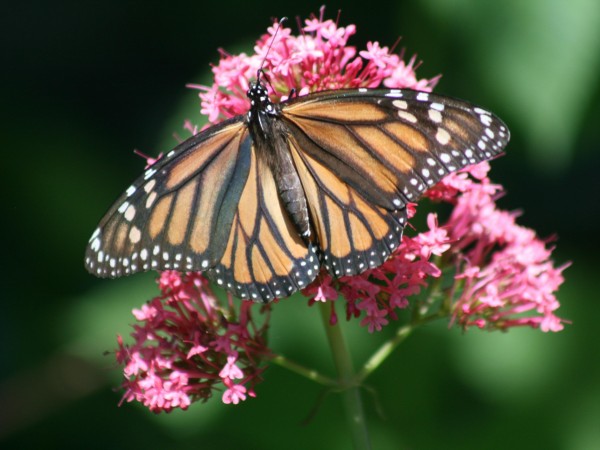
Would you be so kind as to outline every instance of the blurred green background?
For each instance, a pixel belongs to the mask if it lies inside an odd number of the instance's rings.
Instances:
[[[156,416],[133,404],[118,408],[120,372],[106,351],[115,348],[115,334],[129,334],[130,310],[155,294],[152,276],[143,275],[112,281],[94,279],[83,268],[83,250],[102,213],[140,171],[144,161],[131,153],[134,148],[153,154],[170,149],[185,117],[198,120],[197,92],[183,88],[186,83],[207,80],[208,64],[218,60],[217,48],[246,51],[276,16],[305,17],[319,9],[320,1],[287,2],[115,1],[30,1],[3,5],[0,20],[1,69],[2,211],[2,312],[0,316],[0,448],[166,449],[303,448],[347,449],[352,446],[341,414],[340,399],[329,394],[311,423],[302,425],[321,392],[319,387],[274,365],[267,371],[257,397],[235,407],[222,405],[217,397],[206,405],[194,404],[188,412]],[[420,77],[444,76],[435,91],[465,98],[490,108],[506,121],[514,135],[506,156],[494,162],[491,176],[509,192],[501,201],[502,208],[524,210],[519,223],[536,229],[542,237],[557,234],[556,262],[574,261],[559,296],[559,315],[573,322],[562,333],[546,334],[533,330],[514,330],[507,334],[449,330],[444,322],[420,329],[369,380],[385,416],[377,415],[375,399],[364,395],[375,449],[600,449],[600,392],[598,262],[600,203],[600,88],[600,3],[596,0],[550,1],[510,1],[441,0],[382,2],[329,2],[326,17],[334,18],[341,7],[341,24],[356,23],[359,32],[352,42],[360,49],[371,39],[391,46],[400,35],[408,56],[416,52],[423,63],[418,72]],[[275,309],[270,339],[275,349],[331,374],[331,365],[317,311],[300,299],[281,302]],[[369,334],[355,324],[346,331],[358,364],[386,337]]]

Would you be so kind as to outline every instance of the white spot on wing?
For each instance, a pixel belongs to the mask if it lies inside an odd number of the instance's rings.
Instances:
[[[439,127],[436,134],[436,139],[440,144],[445,145],[449,142],[451,137],[447,130],[443,128]]]
[[[138,243],[141,239],[141,233],[138,227],[133,226],[130,231],[129,233],[129,237],[130,241],[134,244]]]
[[[136,210],[134,205],[129,205],[129,206],[126,210],[124,216],[127,221],[132,221],[135,216]]]
[[[156,192],[151,192],[148,197],[146,201],[146,205],[145,205],[147,209],[151,207],[155,200],[157,196]]]
[[[442,122],[442,115],[440,111],[433,109],[429,109],[428,112],[429,117],[433,122],[438,123]]]
[[[395,97],[399,98],[403,96],[403,95],[401,91],[396,89],[392,89],[388,93],[384,94],[388,97]]]
[[[156,169],[149,168],[144,174],[144,179],[149,179],[155,172],[156,174]]]
[[[126,201],[122,203],[118,209],[119,214],[120,213],[124,213],[125,211],[129,206],[129,202]]]
[[[408,122],[415,123],[417,122],[417,118],[412,114],[406,111],[399,110],[398,113],[399,117],[407,121]]]
[[[408,106],[407,102],[403,100],[395,100],[391,103],[396,107],[400,109],[405,110],[406,110]]]
[[[151,180],[144,185],[144,191],[147,193],[149,193],[154,187],[156,183],[156,180],[154,179],[152,180]]]
[[[97,237],[99,236],[100,232],[100,228],[97,228],[92,235],[89,241],[91,242],[93,240]]]

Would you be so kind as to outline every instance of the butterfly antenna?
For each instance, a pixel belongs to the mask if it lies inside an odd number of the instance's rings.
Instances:
[[[288,20],[287,17],[282,17],[277,24],[277,28],[276,28],[270,43],[264,57],[260,67],[257,71],[257,83],[261,82],[260,81],[260,75],[264,73],[263,68],[266,62],[267,57],[270,52],[271,49],[282,24]],[[268,78],[267,81],[268,83]]]

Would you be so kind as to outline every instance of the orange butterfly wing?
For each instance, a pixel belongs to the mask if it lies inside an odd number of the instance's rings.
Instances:
[[[408,201],[416,201],[422,193],[446,175],[468,165],[488,159],[501,152],[509,138],[507,129],[501,121],[490,113],[461,101],[410,90],[350,90],[323,92],[289,101],[282,109],[284,119],[290,131],[289,144],[308,202],[311,216],[326,267],[334,276],[353,275],[381,264],[399,244],[406,219],[405,207]]]
[[[89,271],[100,277],[116,277],[146,270],[201,270],[215,265],[221,258],[227,242],[227,233],[233,221],[236,208],[250,169],[251,138],[242,121],[228,121],[206,132],[197,135],[181,144],[145,171],[115,203],[102,220],[89,242],[84,263]]]
[[[141,271],[154,270],[206,271],[208,277],[240,297],[264,301],[291,294],[311,282],[318,274],[319,264],[314,246],[300,238],[280,201],[271,170],[258,160],[246,125],[240,120],[225,123],[198,135],[182,144],[147,170],[108,211],[90,240],[86,254],[85,263],[88,270],[101,277],[116,277]]]
[[[368,196],[348,184],[331,168],[309,154],[306,150],[311,144],[305,139],[294,136],[289,141],[290,148],[307,200],[313,229],[316,233],[317,241],[326,269],[333,275],[337,277],[356,274],[382,264],[399,244],[406,219],[405,209],[390,211],[366,199]]]
[[[219,264],[207,272],[207,276],[218,284],[225,287],[239,297],[265,301],[287,296],[309,284],[318,275],[320,263],[314,246],[301,238],[290,218],[278,194],[273,173],[266,163],[257,157],[256,151],[252,151],[250,171],[236,211],[225,251]]]

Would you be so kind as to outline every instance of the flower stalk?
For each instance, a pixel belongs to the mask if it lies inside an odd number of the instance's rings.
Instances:
[[[362,402],[360,388],[360,384],[356,382],[356,378],[353,367],[352,359],[339,324],[330,324],[330,307],[325,303],[320,303],[319,308],[323,324],[331,351],[338,377],[338,385],[342,398],[343,407],[349,429],[351,433],[353,443],[356,450],[365,450],[371,448],[368,433],[366,419]]]
[[[337,381],[333,379],[321,374],[315,370],[306,367],[282,355],[276,354],[268,361],[288,370],[304,377],[316,383],[332,388],[337,386]]]

